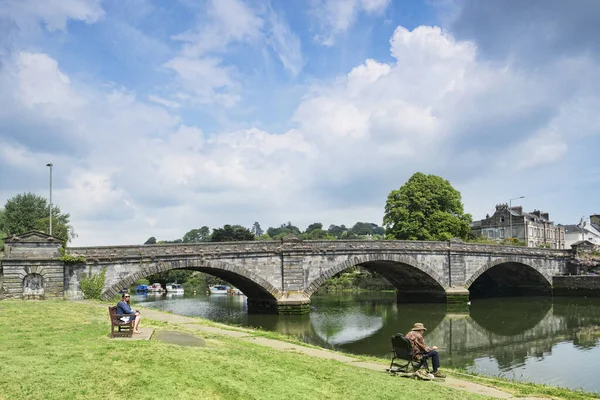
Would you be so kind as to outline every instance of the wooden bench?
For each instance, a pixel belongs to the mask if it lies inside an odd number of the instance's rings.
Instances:
[[[117,306],[108,307],[110,317],[111,325],[111,338],[120,337],[132,337],[133,331],[134,320],[135,314],[117,314]],[[124,322],[120,319],[123,317],[129,317],[129,322]]]

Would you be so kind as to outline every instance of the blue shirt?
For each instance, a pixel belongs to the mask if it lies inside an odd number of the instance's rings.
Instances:
[[[118,303],[117,308],[117,314],[135,314],[135,310],[131,309],[130,305],[125,302],[125,301],[122,300]]]

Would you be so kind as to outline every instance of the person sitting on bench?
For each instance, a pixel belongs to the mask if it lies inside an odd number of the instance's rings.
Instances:
[[[429,347],[425,345],[423,334],[426,329],[422,323],[415,323],[412,329],[405,336],[410,342],[412,346],[413,358],[418,361],[424,358],[426,359],[431,358],[433,366],[433,375],[438,378],[445,378],[445,375],[439,371],[440,364],[439,357],[437,350],[437,346]]]
[[[138,329],[141,318],[139,310],[132,310],[129,303],[130,301],[130,295],[127,293],[123,293],[122,298],[119,302],[117,306],[117,314],[135,314],[135,316],[128,317],[130,316],[121,317],[121,319],[126,318],[133,318],[134,322],[134,328],[133,333],[137,334],[142,333]],[[128,322],[130,320],[124,320],[124,322]]]

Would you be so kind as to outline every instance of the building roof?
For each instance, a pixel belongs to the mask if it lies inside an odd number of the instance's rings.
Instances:
[[[577,225],[572,224],[570,225],[562,225],[565,229],[565,233],[577,232],[581,233],[582,232],[582,228]]]
[[[587,240],[581,240],[572,244],[571,247],[576,247],[582,245],[591,246],[595,246],[594,243],[591,242]]]
[[[5,243],[26,242],[34,243],[45,242],[51,242],[62,243],[62,239],[42,232],[36,231],[31,231],[18,235],[13,235],[6,238],[4,240]]]

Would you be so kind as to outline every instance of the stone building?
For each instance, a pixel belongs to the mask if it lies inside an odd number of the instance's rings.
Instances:
[[[480,235],[492,239],[500,241],[509,238],[516,238],[526,243],[530,247],[548,246],[555,249],[565,249],[565,231],[564,227],[555,225],[549,218],[549,214],[538,210],[528,213],[523,212],[522,206],[514,206],[509,210],[508,204],[498,204],[494,213],[491,217],[488,213],[485,219],[473,222],[471,226],[471,232],[476,235]],[[511,219],[512,221],[512,235],[510,231]]]

